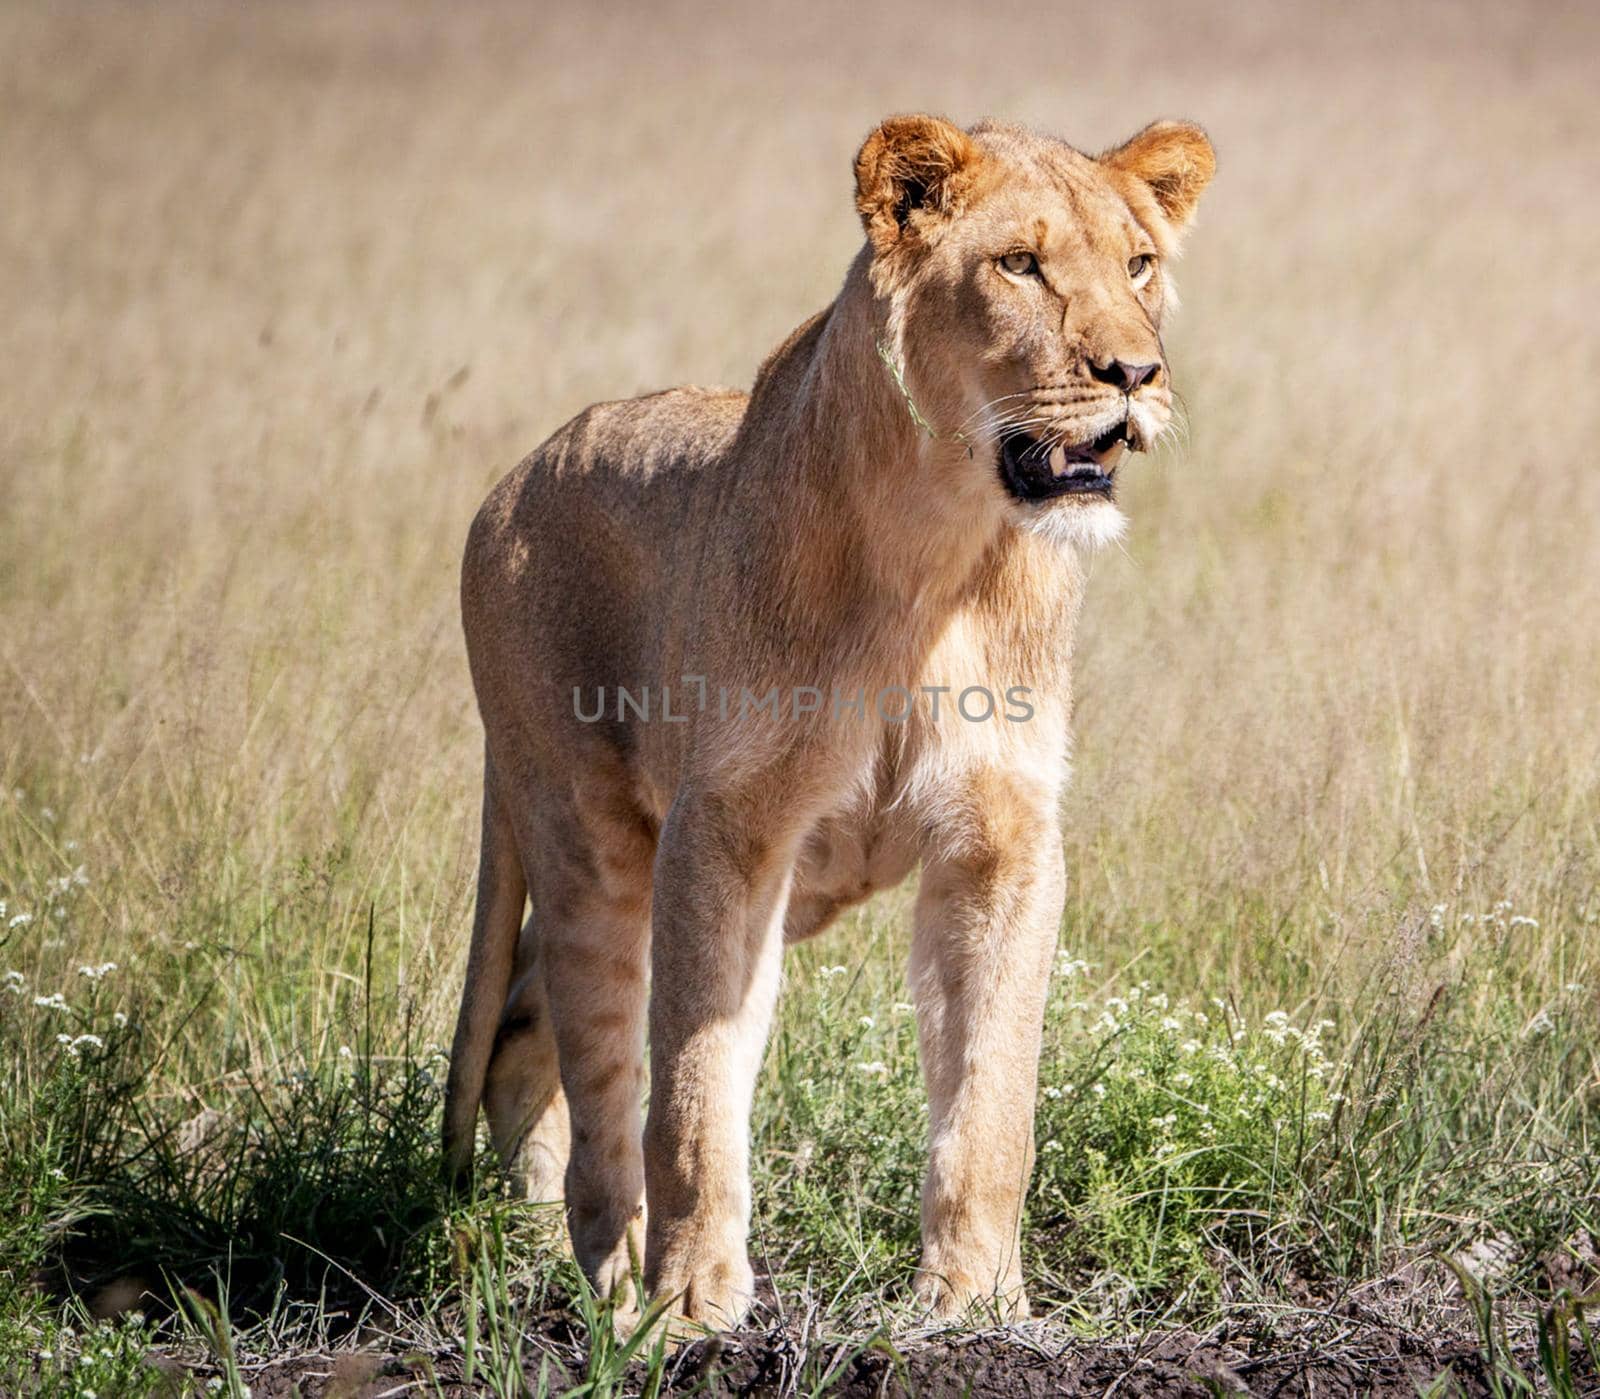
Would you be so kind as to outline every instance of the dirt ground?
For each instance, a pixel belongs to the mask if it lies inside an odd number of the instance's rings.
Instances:
[[[995,1332],[853,1353],[850,1345],[806,1348],[799,1337],[779,1331],[746,1334],[689,1347],[673,1360],[663,1393],[753,1397],[824,1392],[853,1399],[924,1396],[928,1399],[1032,1399],[1036,1396],[1164,1397],[1239,1395],[1336,1399],[1340,1396],[1416,1396],[1430,1392],[1475,1397],[1512,1392],[1503,1374],[1497,1386],[1480,1347],[1467,1337],[1431,1336],[1353,1325],[1316,1340],[1278,1337],[1269,1345],[1182,1332],[1154,1333],[1129,1342],[1086,1341],[1047,1345],[1024,1332]],[[481,1392],[462,1385],[460,1356],[351,1355],[299,1357],[271,1365],[249,1378],[254,1399],[368,1399],[429,1391],[429,1366],[450,1396]],[[568,1352],[550,1357],[549,1382],[554,1394],[582,1381],[582,1372],[563,1365],[578,1359]],[[1600,1394],[1600,1374],[1586,1356],[1574,1358],[1573,1373],[1580,1394]],[[1537,1357],[1531,1347],[1513,1356],[1524,1373],[1537,1373]],[[538,1392],[538,1362],[528,1372],[532,1392]],[[832,1376],[824,1391],[817,1387],[821,1376]]]

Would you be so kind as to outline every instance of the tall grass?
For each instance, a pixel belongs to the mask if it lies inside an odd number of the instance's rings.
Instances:
[[[454,571],[467,520],[489,482],[584,403],[681,381],[745,383],[764,350],[831,296],[858,241],[847,177],[855,142],[888,110],[1007,115],[1105,145],[1159,113],[1194,116],[1211,129],[1222,165],[1179,277],[1186,301],[1170,344],[1189,433],[1129,481],[1130,541],[1095,563],[1078,665],[1075,782],[1063,816],[1073,877],[1047,1048],[1027,1266],[1039,1305],[1096,1328],[1265,1307],[1422,1268],[1410,1307],[1443,1305],[1451,1275],[1428,1256],[1472,1259],[1488,1295],[1542,1300],[1593,1282],[1600,830],[1600,488],[1592,189],[1600,138],[1588,77],[1600,30],[1589,10],[1407,5],[1273,11],[1218,5],[1140,17],[1106,9],[808,12],[771,28],[736,7],[439,10],[10,8],[0,13],[0,127],[8,134],[0,281],[0,975],[0,1312],[35,1383],[60,1300],[123,1285],[181,1326],[183,1288],[286,1334],[318,1309],[398,1328],[391,1301],[447,1333],[472,1312],[474,1239],[503,1222],[528,1297],[576,1286],[540,1221],[485,1192],[464,1206],[433,1193],[437,1055],[458,993],[471,896],[479,740],[455,619]],[[923,1118],[902,981],[906,899],[893,897],[796,955],[757,1106],[757,1250],[785,1297],[814,1296],[840,1326],[891,1321],[914,1251]]]

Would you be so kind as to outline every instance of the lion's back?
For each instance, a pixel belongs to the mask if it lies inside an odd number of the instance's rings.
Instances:
[[[660,599],[684,561],[717,488],[718,470],[743,418],[748,395],[729,389],[683,387],[636,398],[595,404],[560,427],[492,489],[470,527],[462,567],[462,615],[480,703],[492,702],[488,691],[552,687],[555,691],[632,682],[650,670],[659,643]]]

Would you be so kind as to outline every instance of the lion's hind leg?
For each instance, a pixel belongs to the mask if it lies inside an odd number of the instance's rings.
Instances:
[[[531,861],[533,921],[538,929],[540,982],[556,1049],[570,1130],[564,1196],[575,1257],[597,1290],[616,1299],[621,1320],[629,1309],[633,1262],[642,1262],[645,1238],[642,1120],[654,830],[615,785],[598,782],[592,774],[573,792],[539,810]]]
[[[531,917],[522,928],[513,983],[498,1025],[485,1086],[484,1103],[494,1148],[523,1197],[536,1203],[561,1201],[570,1146],[570,1126],[566,1101],[560,1082],[556,1041],[546,988],[538,929]]]

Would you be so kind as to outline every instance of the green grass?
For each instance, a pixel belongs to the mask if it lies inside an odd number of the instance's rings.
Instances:
[[[256,1353],[337,1342],[365,1328],[426,1351],[463,1336],[484,1393],[513,1393],[511,1373],[538,1373],[539,1354],[517,1319],[551,1307],[595,1320],[548,1211],[507,1201],[486,1152],[475,1193],[453,1200],[439,1186],[437,1135],[444,1055],[419,1021],[426,988],[399,984],[401,938],[377,908],[395,903],[350,852],[298,861],[256,890],[221,893],[204,914],[209,937],[147,939],[121,964],[79,960],[123,891],[102,886],[69,846],[71,821],[23,794],[0,807],[5,940],[0,947],[0,1375],[27,1394],[123,1372],[149,1345],[186,1346],[226,1380],[233,1334]],[[1153,941],[1111,966],[1059,953],[1049,1007],[1025,1245],[1035,1309],[1086,1335],[1256,1316],[1421,1266],[1455,1325],[1486,1315],[1524,1337],[1563,1304],[1558,1261],[1600,1233],[1595,1046],[1599,1042],[1588,905],[1543,907],[1536,916],[1496,901],[1396,914],[1393,955],[1356,988],[1269,1007],[1258,989],[1186,981],[1178,947]],[[789,956],[787,981],[756,1104],[754,1253],[787,1305],[814,1306],[834,1333],[862,1337],[907,1326],[926,1117],[904,980],[905,899],[897,895]],[[1470,1306],[1446,1303],[1450,1270],[1489,1241],[1502,1263],[1470,1284]],[[593,1393],[619,1377],[627,1360],[602,1346],[591,1355]],[[90,1322],[119,1292],[146,1320]]]

